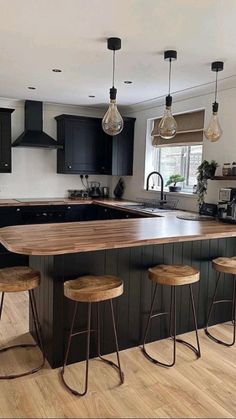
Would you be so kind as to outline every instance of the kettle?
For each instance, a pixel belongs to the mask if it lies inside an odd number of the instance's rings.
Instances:
[[[89,192],[89,196],[92,197],[100,197],[101,195],[101,193],[100,182],[97,182],[94,181],[90,182]]]

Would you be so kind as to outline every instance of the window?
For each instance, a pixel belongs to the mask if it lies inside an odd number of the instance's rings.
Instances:
[[[159,125],[161,118],[147,121],[146,161],[145,170],[146,178],[151,171],[157,171],[162,174],[165,184],[171,175],[178,174],[184,176],[185,180],[182,184],[182,190],[190,193],[193,191],[193,187],[197,182],[197,167],[202,163],[203,143],[203,133],[205,110],[197,110],[175,115],[175,117],[178,127],[177,135],[171,140],[164,139],[159,136]],[[150,187],[155,190],[158,190],[160,186],[160,178],[152,175]]]
[[[153,155],[152,170],[158,171],[162,174],[165,184],[171,175],[176,174],[180,174],[184,176],[185,180],[182,185],[183,191],[192,192],[193,188],[197,181],[196,179],[197,175],[197,167],[201,164],[202,160],[202,144],[199,145],[167,147],[153,148]],[[160,188],[160,177],[153,177],[153,182],[152,186],[154,190]]]

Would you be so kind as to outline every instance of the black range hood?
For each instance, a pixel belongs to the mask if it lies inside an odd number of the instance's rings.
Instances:
[[[13,142],[12,147],[20,147],[43,148],[62,148],[62,146],[58,144],[55,140],[43,131],[43,103],[39,101],[35,101],[25,100],[25,131]]]

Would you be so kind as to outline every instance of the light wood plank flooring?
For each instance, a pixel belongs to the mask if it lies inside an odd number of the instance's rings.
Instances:
[[[102,418],[154,417],[161,418],[167,417],[186,418],[194,417],[203,418],[223,418],[236,416],[236,346],[232,348],[225,348],[210,341],[201,330],[202,359],[196,360],[192,352],[183,346],[178,344],[177,361],[176,366],[170,369],[165,369],[155,366],[144,358],[139,348],[132,349],[121,352],[121,358],[125,376],[125,384],[117,387],[118,379],[116,372],[111,368],[98,361],[91,361],[90,368],[90,386],[88,395],[82,398],[78,398],[68,393],[61,385],[58,375],[58,370],[52,370],[47,366],[37,374],[11,381],[0,381],[0,418],[80,418],[84,417],[93,418],[97,417]],[[19,294],[6,295],[5,308],[0,326],[0,341],[2,345],[19,339],[15,339],[16,335],[26,340],[31,340],[30,336],[26,333],[28,321],[28,302],[27,295]],[[2,353],[0,360],[0,372],[17,370],[33,364],[39,355],[32,350],[23,349],[13,353]],[[83,363],[69,366],[68,374],[71,384],[76,385],[78,380],[82,378]],[[167,357],[170,352],[170,340],[166,340],[150,344],[149,348],[153,352],[156,348]],[[222,325],[219,332],[220,336],[229,337],[232,326],[228,325]],[[194,333],[185,334],[185,338],[194,343]]]

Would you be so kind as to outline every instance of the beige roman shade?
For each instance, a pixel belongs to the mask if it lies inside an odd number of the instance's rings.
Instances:
[[[174,117],[177,123],[178,129],[176,136],[170,140],[162,139],[158,132],[158,128],[161,118],[155,119],[151,135],[153,138],[153,146],[157,147],[166,146],[172,146],[194,144],[198,144],[203,142],[204,115],[205,112],[203,109],[198,111],[181,114],[175,115]]]

